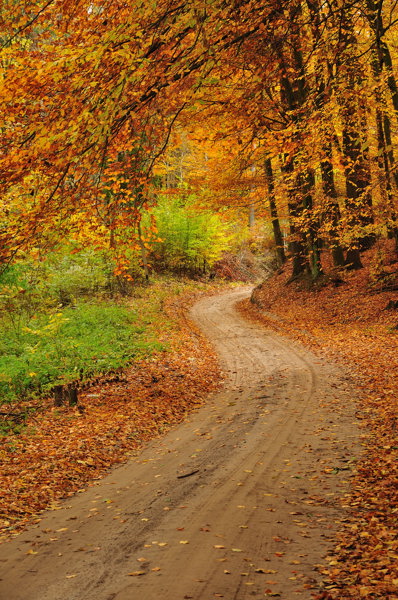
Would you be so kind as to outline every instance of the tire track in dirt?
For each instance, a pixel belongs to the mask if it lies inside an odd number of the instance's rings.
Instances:
[[[62,505],[62,510],[48,512],[38,525],[0,548],[0,599],[8,600],[156,600],[210,599],[244,600],[271,597],[308,600],[319,577],[314,565],[320,563],[333,535],[335,520],[344,516],[337,499],[347,487],[349,471],[345,470],[357,449],[355,417],[351,399],[352,391],[343,373],[290,342],[243,320],[233,305],[249,295],[249,287],[199,301],[192,310],[192,316],[216,347],[226,378],[223,390],[209,399],[208,404],[162,438],[150,444],[139,456]]]

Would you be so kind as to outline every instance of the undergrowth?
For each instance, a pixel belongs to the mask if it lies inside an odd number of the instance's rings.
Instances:
[[[32,318],[21,320],[18,330],[6,322],[1,324],[0,353],[0,392],[3,402],[8,403],[27,396],[36,396],[50,391],[54,385],[65,384],[77,381],[82,382],[99,373],[107,373],[122,367],[138,356],[147,356],[152,352],[163,348],[150,330],[150,323],[147,319],[140,317],[134,308],[98,299],[96,302],[83,300],[73,307],[67,307],[56,312],[35,314]]]
[[[173,327],[170,319],[165,317],[163,306],[167,298],[200,286],[200,284],[169,277],[154,279],[150,285],[136,282],[127,286],[123,294],[115,293],[115,285],[111,282],[106,262],[93,255],[63,256],[57,262],[53,256],[46,264],[18,264],[2,275],[0,283],[0,432],[20,432],[29,416],[41,407],[41,398],[52,395],[54,386],[67,386],[82,387],[94,378],[113,373],[140,359],[148,358],[155,352],[167,349],[167,331]]]

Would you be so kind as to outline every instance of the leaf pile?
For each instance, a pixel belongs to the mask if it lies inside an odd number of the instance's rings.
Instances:
[[[2,521],[0,531],[6,538],[19,532],[30,522],[40,520],[38,513],[46,508],[55,506],[58,499],[72,494],[93,480],[102,477],[112,465],[123,462],[146,442],[168,430],[172,426],[182,421],[187,414],[201,405],[205,396],[214,389],[220,377],[216,359],[205,339],[184,315],[195,297],[192,293],[165,300],[163,304],[164,318],[160,315],[157,336],[171,350],[156,353],[150,358],[134,363],[131,367],[107,380],[103,380],[81,393],[79,404],[75,407],[54,408],[52,399],[47,399],[42,412],[31,418],[26,429],[19,434],[12,434],[4,438],[0,452],[2,467],[0,479],[0,513]],[[210,293],[217,286],[209,286],[206,293]]]
[[[361,389],[357,416],[363,420],[365,433],[363,437],[364,452],[358,465],[349,496],[341,499],[343,505],[350,508],[350,516],[347,522],[343,523],[333,555],[328,557],[329,564],[322,569],[324,577],[324,589],[316,598],[329,600],[390,599],[397,598],[398,580],[398,544],[397,533],[398,511],[397,411],[398,369],[397,345],[398,339],[398,312],[395,308],[398,297],[397,290],[383,291],[382,286],[375,288],[372,276],[374,257],[370,251],[364,258],[365,269],[340,275],[344,280],[331,280],[326,286],[310,290],[298,282],[288,283],[289,267],[255,290],[252,304],[247,300],[240,308],[246,315],[261,321],[270,327],[297,339],[317,352],[344,363]]]

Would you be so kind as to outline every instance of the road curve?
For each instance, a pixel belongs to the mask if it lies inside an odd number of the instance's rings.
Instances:
[[[308,600],[319,577],[316,568],[330,545],[336,521],[343,513],[336,499],[346,490],[350,462],[355,452],[357,434],[349,384],[343,373],[283,338],[243,319],[233,306],[250,294],[250,288],[241,288],[199,301],[192,310],[192,317],[217,349],[225,376],[224,388],[183,424],[147,446],[143,452],[83,492],[64,502],[60,510],[47,512],[39,524],[0,547],[0,600],[210,600],[217,598],[244,600],[271,597]]]

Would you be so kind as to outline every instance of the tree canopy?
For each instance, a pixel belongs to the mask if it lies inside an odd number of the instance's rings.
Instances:
[[[191,166],[185,173],[190,185],[200,187],[214,203],[257,205],[272,220],[279,260],[283,262],[287,248],[293,259],[293,276],[309,271],[314,278],[322,271],[321,249],[330,248],[336,265],[360,268],[360,253],[382,235],[398,238],[396,195],[398,176],[395,161],[395,126],[398,115],[398,90],[395,73],[397,51],[394,36],[397,18],[396,2],[391,0],[295,0],[243,1],[205,0],[148,2],[112,0],[96,3],[83,0],[6,0],[1,7],[1,50],[0,109],[3,116],[0,157],[0,215],[1,261],[6,264],[22,251],[54,246],[61,237],[85,234],[90,245],[113,248],[122,261],[124,245],[141,244],[139,226],[143,213],[151,210],[164,183],[164,156],[178,141],[178,131],[189,137]]]

